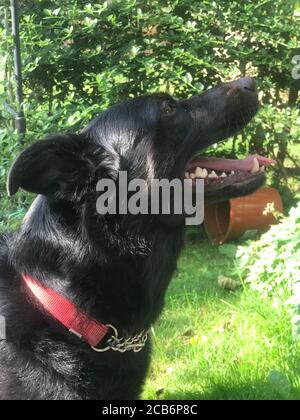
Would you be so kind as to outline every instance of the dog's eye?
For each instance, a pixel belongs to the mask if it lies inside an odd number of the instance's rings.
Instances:
[[[165,115],[171,115],[175,113],[176,111],[176,106],[171,104],[167,104],[164,106],[163,113]]]

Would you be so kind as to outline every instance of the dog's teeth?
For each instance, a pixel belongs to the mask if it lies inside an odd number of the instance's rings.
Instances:
[[[236,175],[235,174],[235,172],[233,171],[231,171],[230,176]]]
[[[222,178],[228,177],[227,176],[227,175],[224,171],[220,176]]]
[[[207,170],[205,169],[203,169],[199,167],[197,167],[195,173],[196,177],[199,178],[206,178],[207,176]]]
[[[265,172],[265,166],[261,166],[260,169],[261,172]]]
[[[187,171],[185,174],[185,178],[189,178],[189,173]]]
[[[218,175],[214,172],[216,171],[212,171],[208,176],[208,178],[216,178],[214,179],[218,178]]]
[[[191,179],[195,179],[196,177],[195,173],[190,173],[190,177]]]
[[[196,178],[197,177],[201,177],[202,173],[202,169],[199,167],[197,167],[195,171]]]
[[[255,173],[259,171],[259,163],[257,159],[258,158],[254,158],[253,160],[253,164],[252,168],[250,172],[253,173]]]

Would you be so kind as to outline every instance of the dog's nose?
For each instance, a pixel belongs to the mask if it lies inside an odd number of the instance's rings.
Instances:
[[[231,87],[234,88],[244,89],[249,91],[256,92],[256,89],[257,87],[255,79],[251,77],[244,77],[232,82],[231,83]]]

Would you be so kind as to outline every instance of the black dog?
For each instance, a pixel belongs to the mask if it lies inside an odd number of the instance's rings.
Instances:
[[[184,216],[171,217],[156,215],[99,215],[96,210],[97,182],[104,178],[118,180],[119,170],[127,171],[130,178],[184,178],[198,162],[193,158],[200,150],[231,135],[244,127],[257,112],[258,104],[255,82],[249,77],[225,84],[187,100],[175,100],[165,93],[140,97],[112,107],[95,119],[78,135],[61,135],[37,142],[24,151],[15,162],[8,177],[8,193],[13,195],[21,188],[39,195],[25,218],[20,231],[0,237],[0,314],[6,319],[6,339],[0,342],[0,399],[135,399],[139,397],[150,361],[150,339],[146,340],[145,333],[157,319],[163,308],[165,292],[176,267],[176,262],[183,244]],[[22,278],[24,272],[43,287],[56,292],[99,323],[112,325],[98,348],[118,346],[124,353],[111,348],[102,353],[95,352],[87,343],[68,331],[45,307]],[[265,177],[261,171],[238,171],[230,176],[205,178],[206,200],[222,200],[247,194],[254,191],[264,183]],[[116,342],[114,327],[122,340]],[[122,347],[126,338],[128,343]]]

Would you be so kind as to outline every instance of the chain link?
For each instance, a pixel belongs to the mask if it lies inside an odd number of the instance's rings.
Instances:
[[[100,353],[110,350],[123,353],[127,351],[133,351],[136,353],[141,351],[144,347],[147,341],[148,337],[149,331],[143,331],[136,335],[135,336],[126,338],[124,337],[119,338],[117,329],[111,325],[106,325],[113,330],[114,334],[107,340],[107,346],[102,349],[91,346],[93,350]]]

